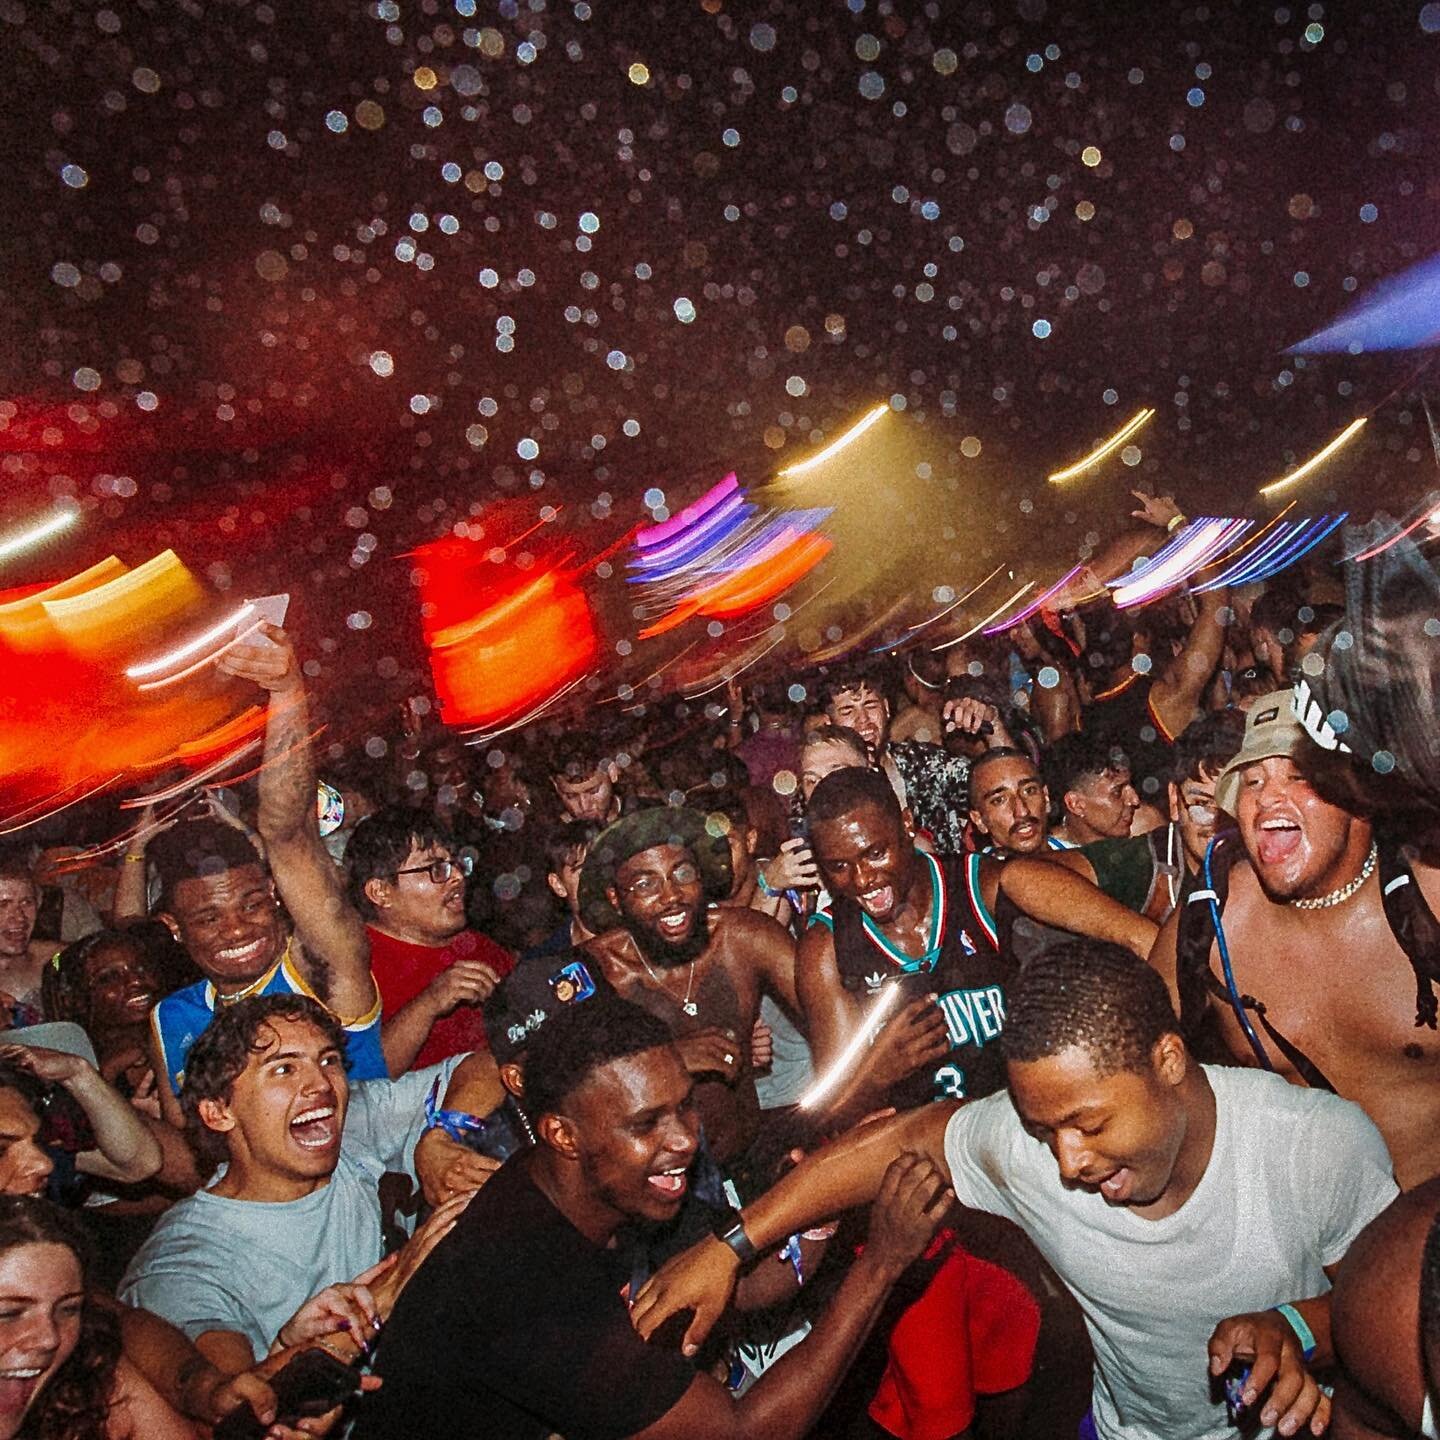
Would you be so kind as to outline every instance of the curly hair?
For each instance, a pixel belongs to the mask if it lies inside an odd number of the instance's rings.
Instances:
[[[91,1303],[87,1295],[82,1309],[79,1338],[73,1351],[38,1394],[19,1434],[26,1440],[104,1440],[121,1347],[118,1325],[112,1315]],[[71,1251],[80,1266],[83,1289],[89,1279],[91,1256],[89,1240],[80,1222],[67,1212],[43,1200],[26,1196],[0,1196],[0,1255],[24,1245],[57,1244]]]
[[[263,1053],[262,1031],[276,1019],[310,1023],[324,1035],[327,1041],[345,1055],[347,1035],[335,1017],[317,1001],[298,993],[248,997],[218,1011],[208,1028],[196,1040],[187,1057],[180,1099],[185,1118],[187,1135],[198,1156],[214,1165],[225,1159],[228,1151],[222,1135],[205,1124],[198,1113],[201,1100],[230,1101],[236,1080],[244,1072],[252,1056]]]
[[[1116,944],[1081,938],[1054,947],[1027,964],[1010,992],[1001,1043],[1007,1061],[1031,1062],[1049,1058],[1075,1046],[1086,1050],[1101,1078],[1125,1071],[1147,1071],[1156,1042],[1165,1034],[1181,1034],[1165,982],[1153,968]]]

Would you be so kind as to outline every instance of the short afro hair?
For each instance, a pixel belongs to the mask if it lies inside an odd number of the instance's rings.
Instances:
[[[566,1102],[597,1070],[611,1063],[674,1043],[668,1026],[648,1011],[608,993],[601,993],[582,1004],[565,1007],[535,1032],[528,1042],[523,1069],[525,1109],[532,1118],[561,1113]]]
[[[1100,1076],[1149,1070],[1155,1044],[1166,1034],[1182,1034],[1165,982],[1153,968],[1117,945],[1090,939],[1079,939],[1058,945],[1028,962],[1010,991],[1001,1042],[1007,1061],[1032,1062],[1050,1058],[1076,1046],[1086,1051]]]
[[[1208,713],[1197,718],[1175,740],[1169,779],[1178,787],[1188,781],[1216,777],[1238,753],[1243,743],[1246,720],[1244,712],[1228,709]]]
[[[830,773],[818,783],[806,807],[807,818],[812,823],[835,821],[863,806],[872,806],[900,821],[901,807],[888,778],[880,771],[868,768],[848,767]]]
[[[452,840],[428,813],[400,807],[389,807],[361,820],[352,833],[344,855],[351,901],[363,919],[372,919],[378,912],[363,888],[372,878],[392,881],[413,850],[435,847],[451,850]]]
[[[199,1115],[199,1103],[207,1098],[229,1102],[236,1080],[245,1070],[251,1057],[264,1049],[259,1037],[267,1026],[278,1019],[312,1024],[344,1057],[347,1035],[336,1018],[322,1004],[300,993],[249,997],[219,1009],[210,1025],[198,1037],[187,1055],[180,1098],[188,1136],[198,1156],[215,1164],[226,1158],[227,1149],[224,1137],[203,1123]]]
[[[185,880],[206,878],[251,866],[266,870],[265,861],[243,830],[224,822],[211,819],[196,819],[178,824],[151,841],[148,852],[160,878],[160,911],[169,913],[177,886]]]

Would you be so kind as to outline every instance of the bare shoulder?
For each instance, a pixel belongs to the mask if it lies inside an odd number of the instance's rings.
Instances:
[[[793,949],[794,943],[788,931],[772,917],[750,907],[714,907],[711,913],[715,917],[713,933],[716,940],[727,946],[746,948],[780,945]]]

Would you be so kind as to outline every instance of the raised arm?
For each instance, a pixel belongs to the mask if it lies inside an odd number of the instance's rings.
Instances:
[[[1197,613],[1180,654],[1167,667],[1151,691],[1151,704],[1171,734],[1179,734],[1195,717],[1202,696],[1221,659],[1226,641],[1229,589],[1222,588],[1199,595]]]
[[[0,1058],[46,1082],[62,1086],[80,1106],[94,1135],[96,1148],[78,1153],[76,1167],[85,1173],[126,1184],[142,1183],[156,1175],[162,1164],[161,1145],[139,1112],[86,1059],[58,1051],[23,1045],[0,1045]]]
[[[341,873],[321,842],[316,807],[317,786],[307,701],[296,658],[288,637],[276,626],[261,627],[270,644],[235,645],[223,656],[219,667],[232,675],[253,681],[269,693],[257,830],[265,842],[275,884],[294,922],[300,951],[296,961],[315,991],[343,1021],[352,1022],[371,1012],[378,996],[370,970],[369,942],[362,922],[346,898]]]
[[[793,1234],[876,1198],[891,1162],[904,1153],[917,1154],[948,1174],[944,1153],[945,1130],[958,1105],[939,1102],[894,1117],[863,1124],[802,1160],[799,1165],[740,1214],[746,1238],[762,1254]],[[642,1289],[630,1314],[639,1333],[647,1339],[671,1316],[689,1308],[696,1312],[684,1338],[687,1353],[694,1353],[730,1300],[740,1263],[731,1247],[710,1236],[665,1265]]]
[[[1158,929],[1154,922],[1133,912],[1063,865],[1040,859],[1020,857],[996,865],[997,889],[1009,897],[1021,911],[1044,924],[1123,946],[1142,959],[1147,959]]]

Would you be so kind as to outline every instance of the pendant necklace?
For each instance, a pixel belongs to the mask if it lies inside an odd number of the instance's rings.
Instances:
[[[698,1003],[691,998],[695,973],[696,960],[692,960],[689,965],[686,992],[680,1007],[687,1016],[694,1017],[698,1014]],[[657,987],[669,995],[670,993],[663,981],[652,968],[637,945],[636,950],[646,971]]]

